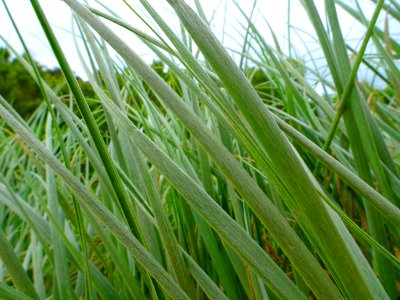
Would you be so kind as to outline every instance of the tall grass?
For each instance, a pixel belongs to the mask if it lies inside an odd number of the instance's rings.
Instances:
[[[71,31],[81,63],[97,96],[91,100],[82,91],[38,0],[30,1],[70,89],[69,95],[60,95],[42,79],[17,24],[13,23],[28,56],[21,56],[2,38],[40,87],[46,100],[28,120],[23,120],[4,98],[0,96],[0,204],[0,246],[1,272],[0,297],[7,299],[252,299],[343,299],[396,299],[399,294],[400,200],[399,153],[400,105],[399,69],[395,61],[400,48],[385,22],[383,29],[377,21],[382,14],[398,25],[400,10],[395,2],[373,1],[376,7],[372,17],[365,16],[360,3],[325,0],[326,23],[312,0],[300,1],[314,29],[311,34],[322,51],[325,69],[311,51],[308,64],[295,57],[296,47],[290,40],[301,29],[288,27],[289,55],[285,54],[273,32],[273,43],[268,43],[254,21],[255,5],[250,15],[244,14],[239,3],[228,4],[243,14],[240,33],[244,42],[236,50],[228,51],[215,35],[199,0],[192,7],[182,0],[167,0],[182,25],[178,35],[148,1],[124,1],[126,9],[143,20],[153,34],[143,33],[103,5],[103,12],[73,0],[64,0],[66,8],[74,12],[74,23]],[[111,31],[106,22],[114,23],[135,35],[167,66],[177,83],[165,81],[134,52],[134,46]],[[361,46],[354,50],[343,35],[337,12],[340,6],[365,27],[365,35],[359,37]],[[371,74],[387,84],[384,91],[357,79],[360,68],[368,68]],[[253,85],[254,66],[268,81]],[[365,50],[372,44],[374,55]],[[112,50],[119,55],[113,60]]]

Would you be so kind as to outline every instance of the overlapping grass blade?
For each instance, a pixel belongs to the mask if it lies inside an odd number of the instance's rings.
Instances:
[[[314,0],[301,1],[317,34],[288,26],[289,54],[256,2],[248,16],[240,2],[228,3],[207,15],[200,0],[194,2],[196,13],[182,0],[168,0],[180,22],[178,30],[148,0],[139,0],[145,10],[128,1],[123,1],[130,13],[147,27],[151,35],[130,25],[131,19],[123,19],[104,2],[96,1],[101,10],[83,6],[77,0],[64,0],[74,12],[72,34],[79,59],[89,81],[77,80],[86,93],[83,97],[48,23],[36,0],[31,0],[65,76],[59,79],[55,88],[44,80],[47,76],[32,58],[17,25],[13,23],[28,56],[19,55],[5,38],[0,37],[7,47],[5,65],[9,49],[38,85],[46,101],[30,117],[21,118],[4,98],[0,97],[0,215],[2,226],[22,268],[28,276],[32,290],[39,298],[146,299],[178,298],[205,299],[345,298],[380,299],[396,298],[399,263],[396,254],[400,227],[398,160],[400,117],[397,111],[399,95],[397,50],[391,23],[397,23],[398,4],[374,0],[377,6],[371,22],[364,16],[362,2],[325,1],[326,24],[322,22]],[[123,27],[140,39],[160,59],[149,67],[131,48],[128,39],[123,40],[101,22],[95,15]],[[352,40],[344,38],[335,3],[368,28],[361,50],[352,46]],[[236,9],[240,16],[232,29],[236,36],[233,49],[222,46],[214,35],[218,9],[225,15]],[[15,280],[0,270],[0,274],[12,287],[0,285],[0,295],[24,299],[30,296],[15,290]],[[388,11],[383,27],[374,23],[383,5]],[[360,83],[357,75],[365,65],[373,78]],[[229,23],[224,18],[222,40],[230,34]],[[264,23],[273,37],[270,45],[260,23]],[[304,44],[305,54],[297,47],[293,33]],[[377,80],[388,85],[383,90],[374,86]],[[350,55],[357,56],[355,67],[351,68]],[[323,151],[328,138],[331,152]],[[375,47],[368,49],[370,36]],[[336,106],[348,98],[348,105]],[[233,52],[234,61],[225,50]],[[289,0],[291,9],[297,5]]]
[[[169,1],[179,17],[216,73],[230,93],[268,155],[273,166],[278,170],[281,177],[278,186],[285,190],[280,190],[291,209],[301,211],[299,219],[303,221],[304,230],[311,234],[310,238],[316,243],[323,257],[329,261],[329,265],[336,274],[348,295],[360,296],[361,289],[369,299],[379,289],[384,296],[376,278],[371,277],[371,281],[375,281],[377,289],[373,289],[363,281],[361,271],[350,254],[350,250],[341,236],[317,194],[313,185],[309,180],[285,138],[270,115],[263,106],[258,96],[222,46],[208,29],[193,12],[189,6],[182,1]],[[316,220],[320,220],[320,224],[316,224]],[[290,175],[286,172],[291,169]]]
[[[206,131],[202,126],[194,115],[180,104],[178,99],[171,103],[176,97],[165,84],[161,84],[160,81],[148,67],[143,63],[125,46],[123,42],[114,35],[97,20],[91,17],[89,13],[81,8],[75,2],[67,1],[80,15],[84,19],[102,34],[103,38],[113,45],[115,45],[116,50],[123,56],[128,63],[135,67],[148,84],[156,91],[175,113],[177,113],[184,122],[202,143],[203,147],[207,147],[207,151],[215,160],[219,161],[220,167],[227,168],[226,162],[221,161],[221,157],[225,157],[229,154],[222,148],[218,151],[223,151],[224,155],[216,153],[216,146],[220,144],[212,135],[205,136]],[[231,178],[237,186],[241,186],[241,192],[248,196],[244,197],[249,201],[254,201],[252,205],[255,211],[259,216],[268,211],[275,210],[272,205],[269,209],[259,207],[266,205],[268,200],[261,200],[257,203],[252,199],[261,197],[265,199],[259,192],[255,192],[256,187],[249,189],[249,185],[254,186],[250,182],[244,183],[245,172],[244,174],[234,161],[230,159],[231,164],[235,166],[235,172],[231,169],[226,169],[226,176],[235,176],[235,178]],[[271,222],[271,215],[268,218],[262,217],[262,220],[268,224],[271,230],[278,230],[277,225],[283,222]],[[315,277],[311,276],[308,281],[317,290],[324,294],[326,293],[327,289],[321,289],[320,283],[314,285]],[[290,252],[291,257],[299,257],[293,260],[294,263],[304,263],[304,254],[300,257],[297,251],[297,253]],[[287,251],[291,250],[285,246],[285,241],[281,239],[282,234],[275,234],[276,238],[280,240],[281,246]],[[316,271],[319,267],[314,264],[314,259],[309,256],[307,264],[315,265]],[[280,230],[285,230],[289,235],[291,230],[283,225],[279,225]],[[302,243],[299,241],[298,246],[304,249]],[[280,213],[276,212],[276,217],[280,219]],[[305,268],[298,268],[304,271],[304,276],[306,276]],[[325,277],[321,272],[321,278]],[[325,283],[329,285],[329,280]],[[233,174],[241,174],[237,176]],[[330,291],[334,293],[334,289]],[[306,249],[304,253],[308,252]]]
[[[16,287],[23,293],[35,299],[40,299],[36,292],[33,286],[31,281],[27,275],[26,271],[23,268],[19,259],[16,255],[12,247],[6,237],[5,233],[0,228],[0,257],[3,262],[6,266],[9,273]],[[11,291],[6,291],[12,294]],[[18,294],[19,293],[13,293]]]
[[[125,226],[100,202],[87,190],[79,180],[75,177],[62,165],[58,161],[55,157],[50,154],[31,132],[17,121],[1,104],[0,106],[0,114],[3,119],[7,121],[26,143],[40,155],[59,177],[63,179],[85,209],[90,210],[128,249],[132,254],[143,266],[163,287],[168,294],[175,299],[188,299],[187,295],[182,291],[176,283],[170,276],[147,251]]]

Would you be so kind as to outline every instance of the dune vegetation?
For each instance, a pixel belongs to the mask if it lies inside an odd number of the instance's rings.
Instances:
[[[300,1],[313,27],[311,32],[322,53],[315,58],[311,48],[305,58],[297,56],[293,44],[290,53],[283,50],[271,27],[273,42],[267,41],[252,15],[242,11],[240,48],[227,49],[216,36],[212,19],[205,15],[200,1],[166,0],[182,27],[178,33],[147,0],[123,1],[132,14],[142,16],[150,31],[145,33],[103,6],[101,11],[76,0],[62,0],[74,14],[74,24],[71,30],[88,82],[76,78],[38,0],[30,0],[33,8],[59,65],[58,80],[55,85],[35,61],[16,24],[14,28],[24,46],[25,55],[20,55],[2,38],[7,48],[29,75],[24,79],[41,90],[41,98],[34,111],[22,116],[16,111],[14,102],[0,94],[0,298],[13,299],[398,299],[400,288],[400,96],[399,40],[388,24],[400,24],[400,4],[394,0],[371,0],[375,7],[372,14],[365,15],[361,1],[324,0],[325,12],[318,11],[313,0]],[[110,21],[127,30],[153,51],[160,63],[150,66],[137,54],[131,43],[110,29]],[[338,15],[338,10],[345,11],[365,29],[355,49],[347,40]],[[359,79],[360,67],[370,73],[367,79]],[[240,1],[230,3],[241,12]],[[15,20],[2,0],[10,19]],[[296,32],[288,23],[288,32]]]

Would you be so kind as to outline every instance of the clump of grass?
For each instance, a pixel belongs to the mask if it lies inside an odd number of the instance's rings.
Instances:
[[[399,7],[379,1],[369,21],[357,1],[351,6],[340,1],[327,0],[325,4],[328,29],[323,23],[313,1],[303,0],[302,4],[315,30],[315,40],[321,47],[331,81],[321,70],[311,55],[311,65],[294,56],[293,44],[289,56],[285,55],[273,33],[274,45],[268,44],[252,19],[254,11],[248,16],[236,5],[243,14],[243,43],[238,64],[214,35],[199,2],[195,0],[197,13],[182,0],[167,1],[182,24],[179,36],[146,0],[139,1],[153,22],[149,22],[126,0],[126,8],[146,22],[153,36],[143,33],[105,8],[102,12],[72,0],[63,0],[74,13],[74,26],[72,30],[83,68],[96,95],[95,99],[88,99],[81,90],[38,1],[31,0],[33,7],[70,89],[70,95],[58,95],[41,77],[29,53],[29,45],[24,44],[28,57],[17,57],[40,87],[46,102],[27,120],[23,120],[4,99],[0,96],[1,133],[0,187],[1,217],[0,244],[4,283],[0,284],[0,295],[5,298],[120,299],[276,299],[304,299],[314,296],[321,299],[395,299],[398,293],[400,263],[398,258],[400,214],[399,155],[398,68],[394,61],[399,48],[386,27],[382,32],[376,21],[384,9],[398,22]],[[167,82],[141,59],[128,44],[108,28],[104,20],[111,21],[139,37],[169,69],[175,80]],[[342,33],[337,14],[338,5],[367,27],[354,63],[350,63],[348,45]],[[357,77],[360,66],[365,66],[387,83],[388,94],[378,97],[379,91],[359,83]],[[379,61],[366,54],[366,47],[372,43]],[[118,54],[123,64],[110,58],[111,48]],[[315,85],[322,86],[322,94],[315,91]],[[255,80],[256,75],[261,76],[265,82]],[[94,100],[98,105],[87,105]]]

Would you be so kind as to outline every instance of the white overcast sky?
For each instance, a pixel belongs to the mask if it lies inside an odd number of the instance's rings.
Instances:
[[[30,4],[30,0],[5,0],[35,59],[45,66],[53,67],[58,65],[50,49]],[[72,15],[66,4],[59,0],[41,0],[40,2],[73,68],[77,74],[86,78],[80,64],[71,34]],[[224,26],[225,34],[224,42],[227,47],[240,50],[238,43],[240,39],[237,33],[240,23],[245,23],[238,10],[231,0],[201,0],[206,15],[210,18],[216,9],[214,26],[218,37],[222,40],[222,30]],[[256,24],[261,32],[265,34],[267,41],[271,41],[268,27],[265,21],[266,19],[277,36],[282,46],[286,47],[287,25],[287,0],[258,0],[256,11]],[[0,35],[8,41],[18,52],[22,53],[23,49],[7,16],[3,5],[0,3]],[[104,1],[102,3],[107,3],[108,7],[120,15],[122,19],[128,20],[131,25],[148,32],[148,30],[138,18],[124,5],[122,0]],[[293,26],[312,33],[313,31],[303,8],[297,0],[292,0],[291,22]],[[138,54],[149,63],[155,58],[151,53],[136,37],[114,26],[115,30],[119,32]],[[339,10],[340,21],[345,34],[356,39],[361,39],[364,29],[345,13]],[[163,17],[179,32],[179,28],[177,19],[165,0],[149,0]],[[247,0],[236,0],[243,10],[250,13],[253,1]],[[366,15],[370,16],[374,7],[369,0],[362,0]],[[131,5],[146,15],[138,0],[130,0]],[[323,0],[316,0],[319,10],[323,12]],[[301,55],[302,44],[299,40],[295,45]],[[96,6],[95,1],[88,0],[89,4]],[[292,38],[296,40],[296,34],[292,31]],[[194,0],[187,0],[189,4]]]

